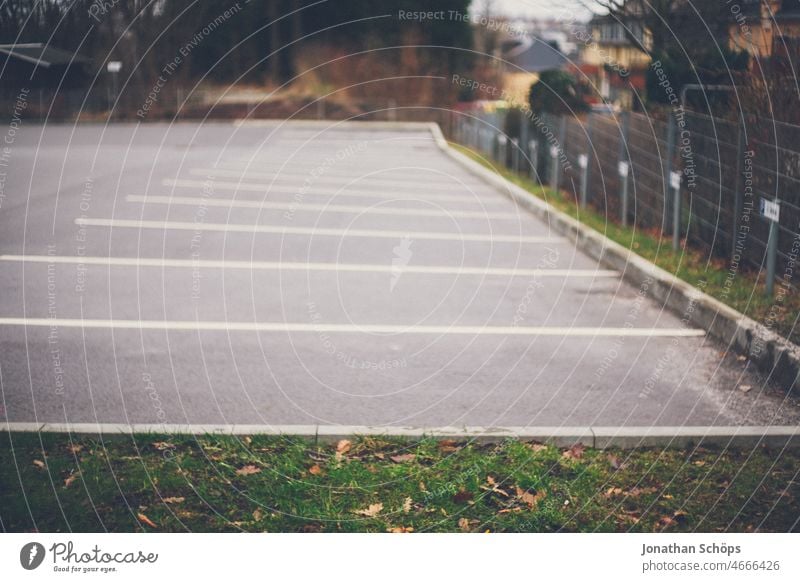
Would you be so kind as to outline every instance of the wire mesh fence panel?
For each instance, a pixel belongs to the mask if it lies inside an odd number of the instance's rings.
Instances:
[[[665,123],[646,116],[631,114],[629,120],[628,133],[626,144],[632,175],[632,186],[635,214],[633,218],[636,226],[643,229],[660,228],[665,224],[665,175],[667,148]]]

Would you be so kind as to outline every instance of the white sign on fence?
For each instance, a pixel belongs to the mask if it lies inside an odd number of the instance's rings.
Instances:
[[[502,135],[499,135],[498,138],[498,143],[503,146],[505,146],[507,142],[507,140],[506,136]]]
[[[109,61],[107,64],[107,71],[111,73],[117,73],[121,71],[122,67],[122,62],[120,61]]]
[[[761,214],[767,219],[775,222],[779,222],[780,206],[780,201],[774,201],[763,198],[761,198],[760,203]]]
[[[578,157],[578,164],[580,168],[584,169],[588,167],[588,156],[585,154],[580,154]]]
[[[670,185],[672,189],[676,190],[680,189],[681,181],[681,173],[673,170],[670,174]]]
[[[628,162],[624,161],[620,161],[619,163],[618,161],[618,173],[620,177],[627,177],[629,172],[629,166]]]
[[[550,154],[551,158],[557,158],[559,154],[559,152],[558,147],[554,146],[551,146],[549,152],[550,150]]]

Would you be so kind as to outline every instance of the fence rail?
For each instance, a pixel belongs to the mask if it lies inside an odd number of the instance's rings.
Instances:
[[[666,122],[633,112],[563,117],[525,112],[512,118],[503,110],[487,113],[479,110],[457,111],[451,117],[452,139],[488,155],[505,166],[529,175],[541,184],[569,192],[578,203],[593,206],[615,222],[649,230],[657,229],[672,240],[673,248],[680,248],[681,242],[706,252],[708,257],[728,261],[730,273],[741,269],[766,270],[767,292],[773,295],[775,282],[795,289],[800,245],[800,127],[754,117],[734,122],[683,110]]]

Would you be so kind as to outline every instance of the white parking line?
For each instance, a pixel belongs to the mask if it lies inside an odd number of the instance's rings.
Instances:
[[[683,328],[574,327],[466,326],[448,326],[444,325],[430,326],[331,324],[268,322],[188,321],[173,320],[121,320],[34,318],[0,318],[0,326],[13,326],[79,328],[194,331],[227,331],[300,332],[396,334],[483,335],[585,337],[701,337],[705,335],[704,330]]]
[[[324,195],[390,199],[400,201],[407,201],[411,200],[424,202],[433,201],[448,201],[477,204],[484,206],[493,205],[501,205],[508,206],[508,201],[492,194],[479,199],[475,195],[457,194],[446,194],[409,192],[378,190],[373,189],[369,190],[348,187],[338,188],[317,188],[314,183],[308,187],[304,185],[297,186],[263,183],[220,181],[210,181],[177,179],[163,179],[162,185],[173,188],[177,187],[184,188],[221,190],[250,191],[273,194],[283,194],[295,196],[299,194],[311,196]]]
[[[445,266],[411,266],[399,267],[377,264],[328,263],[275,262],[257,261],[176,259],[132,257],[106,257],[27,255],[0,255],[0,261],[13,262],[55,264],[75,264],[132,267],[198,268],[221,269],[307,271],[374,273],[429,274],[449,274],[461,276],[550,277],[575,278],[596,278],[619,277],[619,272],[611,270],[593,269],[530,269]]]
[[[429,190],[452,190],[476,188],[486,189],[486,184],[472,181],[463,184],[454,179],[452,183],[448,184],[400,179],[388,180],[376,178],[354,176],[350,177],[328,176],[322,173],[314,177],[310,172],[306,174],[290,175],[282,173],[237,170],[209,169],[191,169],[189,173],[196,176],[203,176],[212,180],[218,177],[236,178],[244,180],[251,179],[261,180],[265,179],[276,182],[289,182],[300,185],[308,181],[316,184],[331,185],[339,184],[344,185],[362,184],[369,187],[378,186],[419,188]]]
[[[150,204],[195,206],[193,207],[209,206],[231,208],[286,210],[304,212],[327,212],[353,214],[371,214],[401,216],[412,216],[469,218],[503,220],[524,220],[522,215],[510,212],[494,212],[424,209],[417,209],[327,204],[321,204],[286,202],[273,202],[202,197],[164,196],[156,195],[127,195],[125,201]]]
[[[76,218],[75,224],[81,226],[93,226],[119,228],[201,231],[229,232],[261,234],[325,236],[375,238],[433,240],[466,242],[513,243],[526,243],[533,244],[562,241],[562,239],[552,237],[532,236],[465,234],[438,232],[365,229],[348,229],[255,225],[220,223],[111,219]]]

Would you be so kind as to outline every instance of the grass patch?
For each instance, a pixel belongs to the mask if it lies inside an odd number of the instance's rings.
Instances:
[[[4,531],[118,531],[426,532],[675,531],[798,531],[800,514],[799,455],[796,451],[657,450],[607,451],[578,448],[564,449],[512,440],[488,445],[433,440],[409,441],[367,438],[327,445],[280,437],[165,436],[149,435],[97,437],[56,434],[3,433],[0,449],[0,522]]]
[[[754,271],[740,270],[733,280],[729,281],[729,263],[723,259],[710,258],[698,250],[683,244],[683,248],[677,252],[673,251],[671,235],[664,237],[659,229],[642,230],[623,226],[613,221],[605,214],[590,206],[584,209],[580,208],[572,194],[564,191],[555,192],[527,177],[489,161],[486,157],[465,146],[451,142],[452,147],[524,189],[545,200],[553,206],[681,279],[695,286],[705,281],[704,292],[755,320],[763,323],[770,322],[772,329],[796,344],[800,344],[800,329],[797,325],[797,320],[800,315],[800,293],[791,290],[779,301],[765,295],[765,276]]]

